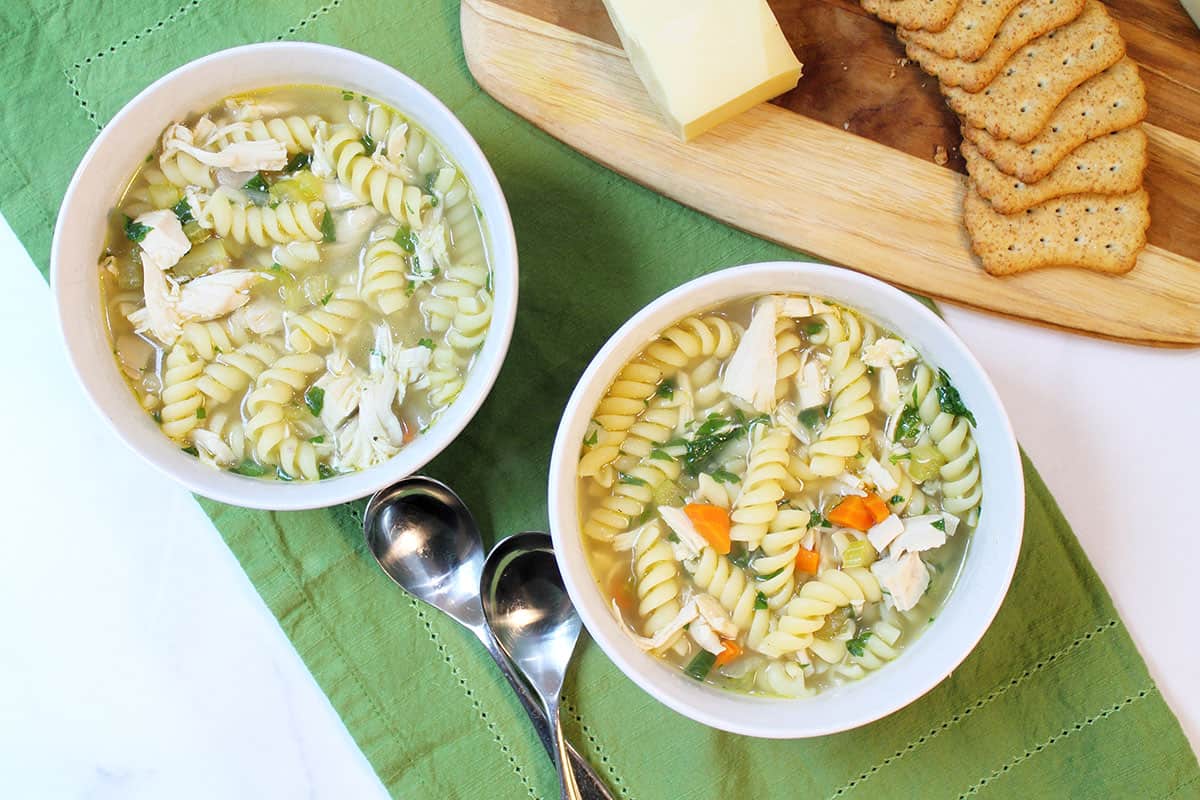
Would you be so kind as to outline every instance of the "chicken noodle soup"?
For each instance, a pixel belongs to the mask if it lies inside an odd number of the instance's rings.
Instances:
[[[108,327],[118,365],[141,404],[183,450],[216,467],[252,476],[316,479],[381,463],[427,429],[458,395],[489,328],[492,306],[491,279],[480,216],[464,176],[432,139],[400,113],[364,96],[329,87],[299,86],[272,89],[227,99],[191,121],[170,125],[134,177],[114,213],[100,270]]]
[[[971,415],[947,374],[926,363],[904,339],[852,310],[814,297],[773,295],[728,304],[673,324],[624,367],[600,402],[584,439],[578,471],[582,530],[594,578],[640,647],[717,686],[770,695],[801,696],[861,677],[892,660],[931,622],[954,583],[981,508],[981,478]]]

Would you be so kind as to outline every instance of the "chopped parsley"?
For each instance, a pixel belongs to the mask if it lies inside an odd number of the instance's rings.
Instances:
[[[188,447],[181,448],[183,452],[198,458],[199,454],[197,448],[193,445],[186,446]]]
[[[259,206],[264,205],[269,201],[269,186],[262,172],[258,172],[257,174],[245,183],[242,187],[243,191],[247,194],[252,203]]]
[[[673,399],[674,389],[673,383],[669,379],[663,381],[658,387],[655,393],[656,397],[661,397],[669,400]]]
[[[930,523],[932,527],[941,531],[944,532],[946,531],[946,526],[944,518],[940,518]]]
[[[783,566],[778,569],[766,574],[756,576],[756,580],[761,581],[767,581],[772,579],[780,575],[784,570]]]
[[[731,419],[715,413],[710,415],[700,426],[691,440],[683,442],[686,446],[686,452],[683,459],[686,472],[693,477],[707,470],[709,464],[725,444],[742,436],[753,426],[769,419],[764,415],[747,420],[739,410]]]
[[[305,403],[314,417],[319,416],[323,408],[325,391],[322,387],[312,386],[305,393],[304,397]]]
[[[181,198],[172,209],[172,211],[182,225],[195,221],[189,202],[186,198]]]
[[[342,99],[345,101],[350,101],[354,100],[355,95],[351,90],[342,89]]]
[[[679,537],[674,531],[670,531],[667,536],[668,541],[674,543],[679,543],[680,541]]]
[[[761,590],[756,593],[754,608],[757,610],[764,610],[768,609],[768,600],[766,596]]]
[[[331,211],[327,209],[322,219],[321,226],[322,239],[326,243],[332,243],[336,241],[336,232],[334,222]]]
[[[822,412],[819,407],[813,407],[801,411],[798,416],[799,422],[809,429],[813,429],[821,422]]]
[[[808,523],[808,528],[825,527],[832,527],[832,525],[828,519],[824,518],[822,514],[818,511],[814,510],[810,512],[810,517]]]
[[[583,440],[585,445],[590,447],[596,445],[598,441],[598,429],[593,431]]]
[[[752,557],[752,552],[743,546],[735,553],[730,553],[729,558],[730,562],[739,567],[744,568],[748,566]]]
[[[902,460],[911,460],[911,453],[905,453],[894,453],[889,456],[889,461],[894,464]]]
[[[892,496],[889,500],[889,504],[893,505],[897,505],[903,503],[905,499],[905,497],[897,494]]]
[[[368,134],[364,133],[360,140],[368,155],[373,154],[375,149],[375,143],[372,137]]]
[[[147,234],[153,229],[149,226],[139,223],[125,214],[123,225],[126,238],[133,242],[138,243],[142,242]]]
[[[324,443],[325,439],[324,435],[318,435],[310,438],[309,442],[313,444],[319,444]]]
[[[305,152],[300,152],[293,155],[286,164],[283,171],[286,173],[293,173],[311,167],[312,154]]]
[[[277,262],[273,262],[269,267],[270,271],[277,272],[281,272],[283,269],[282,265]]]
[[[203,406],[196,408],[195,415],[197,419],[205,419],[207,415],[206,410]]]
[[[649,454],[649,458],[655,460],[676,461],[675,457],[661,448],[652,448]]]
[[[809,336],[813,336],[820,333],[825,328],[825,324],[820,321],[815,321],[805,325],[805,333]]]
[[[162,417],[160,411],[156,411],[151,414],[152,419],[157,423],[161,425],[162,423]]]
[[[331,467],[324,463],[318,464],[318,470],[319,478],[323,480],[337,476],[338,473]]]
[[[912,406],[906,406],[899,418],[893,437],[893,441],[897,441],[913,439],[919,434],[922,420],[918,409]]]
[[[619,471],[618,476],[618,482],[622,484],[645,487],[649,485],[644,479],[625,473]]]
[[[941,410],[947,413],[966,418],[972,426],[977,426],[976,421],[972,413],[964,404],[958,391],[953,385],[947,371],[939,368],[938,373],[941,380],[936,389]]]
[[[247,459],[230,469],[230,472],[241,475],[251,477],[263,477],[266,473],[265,468],[261,465],[254,461]]]
[[[335,292],[331,291],[326,294],[320,299],[320,305],[325,306],[329,303],[334,293]]]
[[[432,339],[425,337],[418,340],[418,346],[424,347],[431,350],[434,349],[435,345]]]
[[[396,243],[406,252],[410,254],[414,253],[416,248],[416,241],[413,232],[409,226],[401,226],[393,238]]]
[[[723,468],[718,468],[711,473],[711,477],[718,483],[740,483],[740,478],[736,475]]]
[[[864,629],[858,633],[846,643],[846,647],[850,654],[857,657],[863,657],[867,640],[871,637],[872,631],[868,629]]]
[[[284,471],[282,467],[277,467],[276,474],[276,478],[282,481],[289,482],[293,481],[294,479],[290,474]]]

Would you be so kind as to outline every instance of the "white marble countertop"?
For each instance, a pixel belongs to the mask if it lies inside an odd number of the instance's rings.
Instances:
[[[10,355],[0,410],[10,448],[0,463],[0,503],[5,515],[0,537],[0,794],[15,798],[353,798],[387,796],[381,784],[216,531],[189,494],[143,464],[104,427],[75,384],[58,338],[49,291],[6,225],[0,220],[0,251],[6,299],[0,318],[0,337]],[[1183,599],[1200,559],[1200,538],[1194,519],[1179,519],[1194,496],[1196,446],[1200,438],[1200,351],[1163,351],[1097,341],[947,307],[946,316],[988,369],[1012,417],[1018,437],[1040,470],[1107,586],[1163,693],[1200,753],[1200,638],[1179,634],[1194,629],[1194,603]]]

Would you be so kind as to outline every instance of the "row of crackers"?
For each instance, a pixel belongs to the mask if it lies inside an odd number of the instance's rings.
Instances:
[[[1145,89],[1116,24],[1099,0],[861,0],[864,9],[895,25],[909,57],[938,79],[947,103],[960,117],[964,139],[962,150],[970,176],[963,217],[974,250],[990,274],[1008,274],[1046,266],[1076,266],[1118,274],[1133,268],[1149,223],[1148,196],[1141,186],[1147,159],[1147,140],[1140,124],[1147,112]]]

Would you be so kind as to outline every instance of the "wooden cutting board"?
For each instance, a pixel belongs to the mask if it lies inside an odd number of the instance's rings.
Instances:
[[[600,0],[462,0],[462,33],[467,62],[478,83],[501,103],[589,157],[646,186],[746,231],[938,298],[1062,328],[1150,345],[1200,346],[1200,35],[1175,0],[1111,0],[1110,4],[1148,88],[1151,162],[1145,181],[1151,195],[1150,243],[1129,275],[1110,276],[1072,269],[1053,269],[1002,278],[987,276],[970,252],[960,215],[964,189],[957,122],[940,98],[935,81],[907,62],[889,26],[868,15],[852,0],[775,0],[771,5],[805,69],[798,88],[683,145],[668,133],[623,53]],[[948,154],[944,167],[932,160],[939,146]]]

